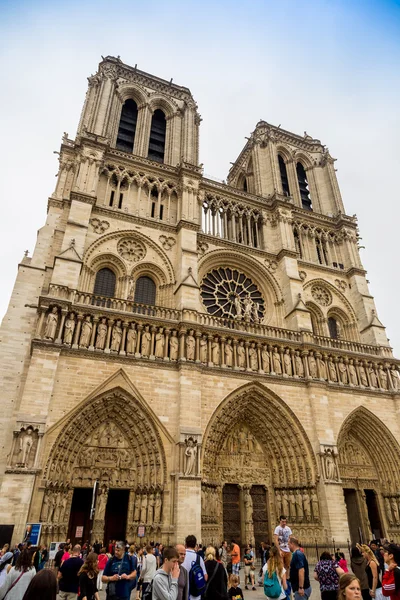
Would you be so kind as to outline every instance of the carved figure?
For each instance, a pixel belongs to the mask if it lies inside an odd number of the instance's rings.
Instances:
[[[71,345],[72,343],[74,330],[76,325],[74,313],[70,313],[68,318],[65,323],[64,334],[63,343],[67,345]]]
[[[177,336],[177,332],[174,330],[170,339],[170,360],[177,360],[178,356],[179,344]]]
[[[273,359],[273,369],[276,374],[282,374],[281,359],[280,355],[279,355],[277,347],[274,347],[272,359]]]
[[[49,496],[47,492],[46,491],[43,498],[42,511],[41,509],[40,521],[45,523],[47,521],[49,506]]]
[[[395,497],[391,497],[390,500],[392,511],[394,521],[397,525],[399,522],[399,511]]]
[[[327,378],[327,372],[325,362],[320,358],[318,358],[317,361],[318,369],[319,367],[320,378],[326,380]]]
[[[282,499],[281,495],[279,491],[278,490],[275,494],[275,496],[277,512],[278,515],[284,514],[283,512],[282,503]]]
[[[252,313],[253,307],[253,302],[249,294],[243,301],[244,312],[243,314],[245,321],[250,321]]]
[[[163,331],[165,331],[160,327],[159,331],[158,332],[155,337],[155,357],[158,358],[163,358],[164,353],[165,339]]]
[[[282,514],[287,515],[289,514],[289,504],[288,497],[286,492],[283,492],[282,495]]]
[[[296,493],[296,505],[297,515],[299,519],[303,519],[304,515],[303,504],[303,499],[302,495],[301,490],[297,490]]]
[[[236,318],[242,318],[242,308],[241,301],[239,296],[236,296],[234,300],[234,304],[236,312]]]
[[[106,342],[107,336],[107,330],[106,318],[102,318],[97,328],[97,334],[96,339],[95,348],[100,350],[104,350]]]
[[[104,520],[105,516],[106,507],[108,498],[108,490],[106,486],[103,486],[101,489],[97,499],[97,503],[95,517],[96,520]]]
[[[296,350],[295,353],[295,359],[296,372],[299,377],[304,377],[304,367],[302,359],[298,350]]]
[[[250,348],[249,349],[249,358],[250,366],[251,370],[257,371],[258,369],[258,362],[257,351],[255,347],[255,343],[252,343]]]
[[[238,366],[241,368],[245,368],[246,362],[245,351],[244,344],[243,340],[241,340],[237,348],[237,356]]]
[[[253,301],[252,312],[253,321],[254,323],[258,323],[260,322],[259,313],[259,306],[257,302]]]
[[[356,370],[355,368],[353,359],[350,359],[348,367],[349,376],[349,380],[352,385],[358,385],[358,382]]]
[[[333,361],[332,357],[331,356],[328,363],[329,375],[329,379],[334,382],[337,382],[337,374],[336,367]]]
[[[253,503],[249,489],[245,488],[243,491],[243,495],[245,514],[245,521],[250,524],[253,520]]]
[[[49,314],[48,313],[43,339],[54,340],[56,336],[56,332],[58,321],[58,308],[54,306]]]
[[[162,509],[162,498],[160,492],[157,492],[155,501],[154,522],[157,523],[161,523]]]
[[[348,377],[347,368],[343,361],[343,357],[339,359],[338,368],[341,382],[345,384],[348,384]]]
[[[364,387],[368,387],[368,381],[365,369],[363,365],[360,365],[359,369],[360,377],[360,384],[364,386]]]
[[[30,427],[28,427],[25,432],[20,432],[20,449],[21,459],[19,462],[20,465],[27,467],[29,462],[30,453],[34,442],[33,433],[33,429]]]
[[[134,522],[139,522],[140,516],[141,496],[140,494],[136,494],[135,496],[134,515],[134,519],[133,517]]]
[[[127,333],[127,344],[126,348],[127,354],[133,354],[136,352],[137,336],[137,332],[135,328],[135,324],[131,323]]]
[[[233,363],[233,352],[232,343],[231,339],[228,339],[225,345],[224,351],[225,359],[225,365],[229,367],[232,367]]]
[[[149,330],[149,326],[147,324],[142,334],[141,345],[141,355],[145,357],[146,357],[150,356],[151,346],[151,334]]]
[[[184,475],[187,476],[194,474],[195,467],[197,454],[197,441],[193,440],[190,436],[186,441],[185,458],[185,462]]]
[[[148,523],[147,522],[147,512],[148,502],[148,498],[147,494],[143,494],[142,497],[141,507],[140,514],[140,522],[144,524]]]
[[[390,373],[391,375],[393,389],[397,391],[398,390],[400,389],[400,379],[398,371],[395,365],[392,365]]]
[[[388,378],[386,373],[382,367],[382,365],[380,365],[379,368],[379,373],[380,387],[384,389],[387,389]]]
[[[283,358],[284,367],[284,371],[287,375],[292,376],[292,365],[290,353],[290,350],[287,348],[285,351]]]
[[[375,370],[373,366],[371,364],[368,369],[369,376],[371,385],[371,387],[377,388],[378,387],[378,383]]]
[[[127,300],[133,300],[134,298],[134,294],[135,288],[134,281],[132,277],[130,277],[129,280],[129,288]]]
[[[309,495],[307,491],[304,491],[302,496],[303,500],[304,515],[305,515],[307,521],[311,521],[311,503]]]
[[[195,339],[193,335],[194,331],[190,329],[189,333],[186,338],[186,356],[187,360],[194,360],[195,358]]]
[[[319,507],[318,498],[315,489],[313,489],[311,495],[311,501],[313,516],[316,521],[319,521]]]
[[[333,449],[326,447],[324,456],[325,468],[326,479],[329,481],[337,481],[337,470],[334,453]]]
[[[315,359],[313,354],[310,354],[308,358],[309,369],[309,373],[312,378],[317,378],[317,367]]]
[[[149,498],[148,507],[147,517],[147,521],[149,524],[153,524],[154,520],[154,512],[155,502],[155,498],[154,494],[150,494]]]
[[[122,336],[121,320],[117,320],[116,324],[114,326],[112,331],[111,350],[112,351],[118,352],[120,348]]]
[[[269,373],[270,371],[270,357],[269,352],[266,346],[262,347],[261,355],[262,365],[262,369],[265,373]]]
[[[89,346],[91,339],[93,325],[91,321],[91,316],[87,315],[84,320],[82,324],[81,334],[80,335],[79,346],[85,348]]]
[[[199,342],[199,346],[200,362],[204,363],[205,365],[207,362],[207,344],[208,344],[206,335],[204,335],[200,338]]]
[[[296,501],[295,496],[293,492],[293,490],[290,490],[288,498],[289,500],[289,514],[292,520],[296,520],[297,515],[296,512]]]
[[[212,361],[214,365],[219,365],[220,361],[220,354],[219,341],[217,337],[213,339],[211,349],[212,347]]]

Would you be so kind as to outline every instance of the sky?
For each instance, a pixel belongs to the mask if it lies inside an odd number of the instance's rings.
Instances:
[[[398,266],[399,252],[400,193],[396,181],[400,172],[398,153],[400,78],[400,0],[333,0],[195,1],[81,1],[55,2],[1,0],[0,5],[0,55],[1,73],[0,116],[2,176],[0,180],[0,258],[2,269],[0,296],[0,318],[6,311],[20,261],[25,250],[34,251],[37,230],[45,223],[48,196],[54,191],[58,152],[64,130],[74,138],[87,87],[87,77],[96,72],[101,56],[119,55],[125,63],[191,89],[203,120],[200,131],[200,159],[207,174],[225,180],[231,161],[235,160],[260,118],[302,135],[304,131],[327,145],[336,162],[337,174],[347,214],[357,214],[362,240],[361,256],[380,317],[396,354],[400,358],[400,331],[397,314],[400,297]]]

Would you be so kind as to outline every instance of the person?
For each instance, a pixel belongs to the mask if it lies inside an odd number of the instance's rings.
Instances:
[[[64,550],[65,544],[63,543],[61,544],[60,544],[57,552],[54,559],[54,566],[56,573],[57,574],[61,566],[63,554],[64,554]]]
[[[132,589],[135,587],[137,570],[137,562],[136,557],[130,557],[125,551],[125,543],[122,541],[117,541],[114,546],[114,556],[108,560],[103,573],[102,579],[103,583],[107,583],[107,598],[114,600],[129,600]]]
[[[81,545],[75,545],[72,550],[71,556],[62,562],[58,575],[59,585],[59,592],[60,600],[75,600],[78,592],[79,582],[78,572],[83,564],[83,561],[80,557],[81,549]]]
[[[2,548],[0,552],[0,557],[3,557],[8,551],[9,553],[10,546],[7,542]]]
[[[245,589],[249,589],[248,585],[249,583],[254,591],[255,589],[254,561],[254,555],[249,544],[248,546],[247,544],[243,558],[244,562],[244,571]]]
[[[102,542],[98,542],[96,539],[93,545],[93,552],[94,552],[98,555],[100,555],[102,547]]]
[[[284,515],[280,515],[279,519],[280,523],[274,530],[274,543],[280,550],[282,554],[283,562],[285,569],[288,570],[290,565],[291,558],[291,554],[288,543],[289,538],[292,534],[292,530],[287,526],[287,517]]]
[[[379,568],[378,561],[374,554],[369,546],[364,544],[362,545],[357,545],[367,563],[366,572],[368,580],[368,584],[370,592],[370,596],[373,598],[380,597],[382,596],[381,586],[381,582],[379,580]]]
[[[56,600],[57,594],[57,578],[54,572],[50,569],[43,569],[32,578],[22,600]]]
[[[266,575],[267,574],[268,579],[273,579],[275,573],[282,590],[281,595],[274,599],[276,600],[282,600],[286,598],[286,591],[288,587],[287,582],[286,570],[284,567],[280,549],[275,545],[271,547],[268,560],[262,567],[263,582]]]
[[[189,582],[188,573],[183,564],[185,559],[186,553],[186,547],[182,544],[177,544],[175,547],[178,553],[178,561],[180,569],[178,580],[178,595],[177,600],[187,600],[189,593]]]
[[[143,596],[147,588],[155,575],[157,568],[157,561],[156,557],[154,553],[154,549],[152,546],[148,545],[146,549],[147,553],[143,558],[143,563],[140,578],[142,585],[142,594]]]
[[[97,554],[91,551],[87,556],[85,562],[81,567],[78,574],[79,576],[79,591],[78,600],[99,600],[99,596],[97,586],[98,565],[97,558]]]
[[[23,544],[21,543],[19,543],[15,548],[13,555],[12,566],[16,566],[15,565],[19,556],[23,549]]]
[[[369,589],[368,580],[366,572],[367,563],[365,559],[358,548],[355,546],[351,548],[351,561],[350,565],[353,572],[356,576],[360,582],[361,592],[363,600],[371,600]]]
[[[64,549],[64,550],[61,561],[61,565],[67,560],[71,557],[70,548],[71,548],[69,544],[65,544]],[[80,545],[79,547],[81,548]]]
[[[199,542],[197,552],[198,556],[200,556],[204,561],[205,556],[205,552],[202,544],[200,543]]]
[[[100,552],[98,556],[98,569],[97,584],[97,588],[98,590],[102,590],[103,584],[102,580],[103,572],[107,563],[108,559],[108,556],[107,556],[105,547],[104,547],[100,549]]]
[[[203,559],[196,554],[195,549],[197,541],[195,535],[187,535],[185,542],[186,550],[186,554],[185,559],[183,563],[183,567],[187,570],[189,577],[189,600],[200,600],[201,595],[197,594],[191,593],[191,588],[194,588],[191,584],[191,576],[193,567],[197,564],[199,564],[202,570],[205,581],[207,581],[207,572],[204,563]]]
[[[230,553],[232,565],[232,574],[237,575],[239,579],[239,584],[240,582],[240,577],[239,573],[240,567],[240,550],[239,546],[236,542],[234,538],[231,541]]]
[[[380,551],[380,544],[378,540],[372,540],[370,544],[370,547],[378,561],[379,569],[381,578],[385,570],[385,563],[384,558]]]
[[[336,600],[339,587],[339,577],[344,574],[344,570],[341,568],[336,560],[332,560],[331,556],[329,552],[323,552],[321,555],[319,560],[314,569],[314,579],[319,582],[320,586],[321,600]]]
[[[219,557],[222,563],[225,568],[227,567],[228,559],[227,542],[225,539],[221,544],[221,545],[219,549]]]
[[[346,573],[348,572],[348,568],[344,553],[339,550],[335,553],[335,559],[341,569]]]
[[[304,597],[309,598],[312,590],[310,585],[308,561],[304,553],[300,550],[299,541],[292,534],[289,538],[288,544],[289,550],[292,554],[290,565],[290,581],[294,595],[294,600],[299,600]]]
[[[178,563],[179,555],[175,547],[166,547],[163,551],[163,562],[162,567],[157,570],[152,583],[152,600],[177,600],[178,594],[178,580],[180,572],[179,561]]]
[[[3,600],[7,595],[7,600],[22,600],[23,597],[31,581],[35,575],[36,571],[32,564],[32,554],[28,549],[24,549],[19,556],[16,565],[9,570],[5,579],[0,587],[0,600]]]
[[[39,566],[39,570],[43,570],[48,559],[48,551],[46,546],[42,546],[41,555],[41,560]]]
[[[391,543],[384,546],[384,560],[388,568],[383,574],[382,583],[382,592],[384,597],[390,597],[390,600],[400,600],[400,546],[393,543]]]
[[[338,600],[361,600],[361,592],[360,583],[358,579],[353,573],[348,573],[341,576],[339,582]]]
[[[210,600],[228,600],[227,590],[228,580],[226,571],[222,564],[217,561],[216,558],[215,548],[212,546],[207,546],[205,553],[205,565],[208,577],[206,591],[203,597]]]
[[[231,574],[229,578],[228,598],[237,600],[242,599],[244,598],[242,590],[239,585],[240,581],[238,576],[234,574]]]
[[[3,554],[0,560],[0,586],[4,581],[9,570],[8,568],[11,564],[13,560],[13,553],[8,551]]]

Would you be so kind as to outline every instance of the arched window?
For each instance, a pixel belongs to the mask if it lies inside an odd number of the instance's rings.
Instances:
[[[96,275],[95,283],[94,288],[94,294],[97,295],[110,297],[114,297],[115,293],[116,281],[116,277],[114,273],[111,269],[107,268],[103,268],[98,271]]]
[[[128,99],[124,104],[122,109],[116,145],[116,148],[129,153],[133,152],[135,134],[136,130],[137,118],[138,113],[137,106],[134,100]]]
[[[338,321],[334,318],[329,316],[328,321],[328,326],[330,337],[333,339],[339,339],[340,335],[340,327]]]
[[[243,191],[247,192],[248,190],[247,182],[247,178],[245,177],[244,176],[243,183]]]
[[[299,162],[296,166],[297,175],[300,194],[302,204],[302,208],[312,211],[312,203],[309,191],[309,187],[304,166]]]
[[[152,118],[150,134],[148,154],[148,158],[161,163],[164,162],[166,127],[166,122],[165,115],[162,110],[158,109],[154,113]]]
[[[143,276],[139,277],[136,283],[135,290],[134,301],[141,304],[155,305],[156,293],[156,286],[154,282],[149,276]]]
[[[290,195],[289,185],[288,180],[286,165],[282,156],[278,155],[279,166],[282,185],[283,193],[284,194],[288,196]]]

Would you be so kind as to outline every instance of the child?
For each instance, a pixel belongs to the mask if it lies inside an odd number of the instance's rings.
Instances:
[[[239,586],[240,580],[238,576],[233,574],[231,574],[229,578],[229,583],[228,598],[231,599],[236,600],[240,600],[244,598],[243,593],[240,587]]]

